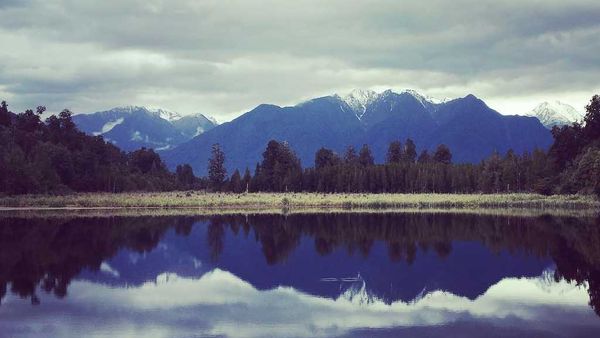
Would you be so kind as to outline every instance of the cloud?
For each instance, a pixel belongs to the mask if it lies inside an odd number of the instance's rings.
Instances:
[[[23,2],[10,1],[0,4],[0,39],[3,43],[0,70],[0,93],[18,110],[44,103],[54,112],[66,107],[79,111],[92,111],[117,105],[134,104],[159,106],[184,113],[205,112],[225,121],[261,103],[292,104],[307,98],[356,88],[414,88],[436,96],[462,96],[471,92],[491,101],[508,114],[530,100],[533,107],[539,98],[569,100],[580,109],[592,95],[600,90],[597,52],[600,48],[600,4],[596,1],[524,1],[508,0],[485,3],[472,0],[446,1],[394,2],[373,0],[350,3],[344,0],[283,2],[273,0],[257,1],[127,0],[121,1],[31,0]]]
[[[489,335],[487,331],[505,327],[521,331],[523,336],[538,336],[540,331],[569,336],[578,330],[598,330],[598,319],[587,303],[589,299],[584,287],[555,281],[547,276],[535,278],[507,278],[500,281],[474,300],[435,290],[420,299],[407,303],[399,301],[388,305],[380,301],[365,303],[341,296],[337,299],[328,299],[303,293],[288,287],[283,287],[262,291],[226,271],[216,269],[197,279],[179,277],[173,274],[164,274],[138,287],[116,288],[105,285],[82,281],[71,283],[69,296],[63,300],[45,296],[39,308],[33,311],[30,304],[13,296],[8,296],[0,309],[3,320],[0,324],[0,332],[22,336],[37,336],[41,333],[52,336],[129,336],[162,337],[214,336],[245,337],[289,336],[300,337],[324,337],[351,334],[354,330],[402,327],[440,328],[458,322],[476,323],[486,329],[480,334]],[[445,333],[452,332],[451,326]]]

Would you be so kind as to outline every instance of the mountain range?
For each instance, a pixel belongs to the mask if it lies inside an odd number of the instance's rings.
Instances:
[[[142,147],[164,150],[172,148],[193,138],[217,126],[217,122],[213,119],[201,114],[182,116],[177,113],[160,109],[152,110],[144,107],[134,106],[126,106],[89,114],[81,114],[73,116],[73,120],[81,131],[93,135],[102,135],[104,139],[127,151],[138,149]]]
[[[477,162],[487,157],[494,151],[503,153],[510,149],[520,153],[538,148],[547,149],[552,143],[551,134],[536,117],[503,115],[490,108],[481,100],[473,95],[451,100],[437,100],[409,90],[398,93],[389,90],[379,93],[366,90],[355,90],[346,96],[334,95],[321,97],[306,101],[294,106],[284,107],[268,104],[262,104],[230,122],[224,123],[193,138],[171,149],[163,151],[161,155],[171,168],[182,163],[190,163],[197,174],[205,175],[212,144],[219,143],[226,154],[226,165],[230,173],[236,169],[253,168],[259,162],[269,140],[273,139],[287,142],[300,158],[304,166],[313,166],[315,152],[322,147],[327,147],[341,154],[349,144],[358,147],[365,143],[369,145],[377,162],[383,162],[389,142],[410,138],[416,143],[418,152],[425,149],[432,151],[440,144],[446,144],[452,150],[454,162]]]
[[[543,125],[550,129],[551,129],[555,126],[569,125],[575,122],[580,122],[583,120],[584,114],[578,111],[573,107],[559,101],[553,101],[551,102],[544,102],[540,104],[527,114],[527,116],[532,116],[538,118]]]
[[[95,113],[74,115],[73,120],[81,130],[91,135],[102,135],[106,140],[127,151],[144,147],[158,150],[171,169],[181,163],[190,163],[197,175],[204,175],[212,144],[219,143],[226,154],[226,165],[230,173],[237,169],[253,168],[260,160],[267,143],[272,139],[287,142],[300,158],[304,166],[312,166],[315,152],[322,147],[330,148],[341,154],[349,144],[357,148],[364,144],[369,145],[377,162],[383,162],[390,141],[411,139],[416,143],[418,151],[426,150],[432,151],[440,144],[446,144],[452,150],[454,162],[477,162],[487,157],[494,151],[502,153],[510,149],[520,153],[538,148],[546,149],[553,142],[549,131],[553,126],[568,124],[581,119],[583,115],[567,104],[557,102],[544,102],[525,116],[499,114],[472,94],[461,98],[439,100],[411,90],[396,92],[389,90],[379,93],[368,90],[355,90],[346,95],[333,95],[312,99],[293,106],[284,107],[268,104],[262,104],[233,120],[220,125],[213,119],[201,114],[182,116],[174,112],[135,106],[120,107]]]

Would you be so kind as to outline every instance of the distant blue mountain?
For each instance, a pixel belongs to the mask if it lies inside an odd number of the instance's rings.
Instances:
[[[165,150],[187,141],[216,126],[216,122],[200,114],[182,117],[176,113],[163,110],[150,110],[144,107],[128,106],[90,114],[81,114],[73,116],[73,120],[83,132],[93,135],[101,135],[108,141],[125,150],[131,151],[142,147]]]
[[[205,174],[212,144],[219,143],[226,154],[226,165],[230,171],[237,169],[253,168],[260,160],[267,143],[272,139],[287,142],[300,158],[304,166],[312,166],[315,152],[321,147],[328,147],[341,154],[348,145],[358,147],[363,144],[369,144],[377,162],[383,161],[389,142],[396,140],[414,139],[419,151],[426,149],[432,150],[442,143],[450,147],[454,162],[477,162],[489,156],[493,151],[504,152],[512,148],[517,154],[537,148],[546,149],[552,144],[552,135],[535,117],[515,116],[505,116],[488,107],[483,101],[472,95],[448,101],[439,101],[421,95],[413,91],[397,93],[388,90],[381,93],[369,91],[355,91],[344,97],[336,95],[313,99],[291,107],[285,107],[263,104],[228,123],[220,125],[174,148],[163,152],[162,156],[170,167],[183,163],[190,163],[197,174]]]

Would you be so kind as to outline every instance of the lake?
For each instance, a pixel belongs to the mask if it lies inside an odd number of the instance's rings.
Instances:
[[[0,215],[0,337],[17,337],[387,337],[600,337],[600,218],[587,217],[516,216],[449,213],[326,213],[318,214],[249,214],[210,216],[52,216],[44,217]]]

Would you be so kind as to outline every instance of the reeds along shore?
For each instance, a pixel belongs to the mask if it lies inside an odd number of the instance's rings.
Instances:
[[[592,195],[559,195],[547,196],[535,194],[328,194],[306,193],[250,193],[246,194],[218,193],[209,193],[194,191],[185,192],[137,193],[83,193],[64,195],[25,195],[0,197],[0,208],[9,209],[78,208],[194,208],[217,209],[239,208],[256,209],[291,208],[338,208],[342,209],[365,208],[377,209],[388,208],[457,208],[461,209],[494,208],[566,209],[577,209],[600,210],[600,201]]]

